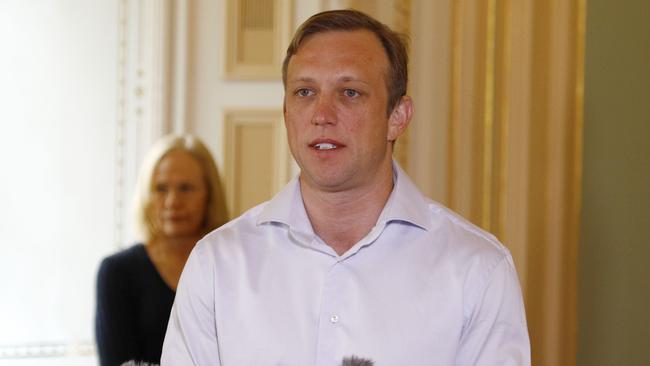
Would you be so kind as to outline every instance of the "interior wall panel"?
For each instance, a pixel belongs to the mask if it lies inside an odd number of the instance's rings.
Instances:
[[[291,161],[284,132],[284,126],[281,111],[275,110],[242,109],[225,111],[225,131],[223,144],[224,150],[226,193],[228,206],[232,217],[236,217],[248,209],[262,202],[270,199],[289,179]]]

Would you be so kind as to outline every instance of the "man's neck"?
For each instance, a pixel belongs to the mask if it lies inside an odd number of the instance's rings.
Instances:
[[[384,174],[372,185],[353,190],[348,190],[336,192],[329,192],[315,189],[301,181],[301,192],[306,211],[315,232],[322,240],[335,250],[338,255],[342,255],[370,232],[375,225],[393,189],[392,168],[389,174]]]

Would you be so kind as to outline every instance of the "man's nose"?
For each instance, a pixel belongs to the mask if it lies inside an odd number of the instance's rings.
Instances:
[[[321,95],[318,99],[314,112],[312,119],[312,123],[316,125],[331,125],[336,124],[337,120],[337,116],[335,102],[333,97],[325,95]]]

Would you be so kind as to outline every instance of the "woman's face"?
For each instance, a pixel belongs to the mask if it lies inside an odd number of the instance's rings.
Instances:
[[[152,179],[152,201],[150,214],[159,235],[171,239],[181,239],[198,235],[203,225],[206,212],[208,193],[203,171],[198,161],[188,152],[180,150],[171,150],[156,166]]]

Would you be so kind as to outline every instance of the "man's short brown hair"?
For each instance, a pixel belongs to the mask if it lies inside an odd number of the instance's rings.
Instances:
[[[283,84],[286,88],[288,65],[292,56],[296,53],[303,42],[309,37],[315,34],[333,31],[343,31],[366,30],[370,31],[378,37],[386,53],[388,60],[388,75],[386,75],[386,84],[388,95],[387,113],[389,116],[393,109],[399,102],[402,96],[406,95],[408,79],[408,62],[407,39],[404,35],[394,31],[384,24],[360,11],[348,9],[344,10],[335,10],[318,13],[312,16],[303,23],[296,32],[288,48],[282,67]]]

